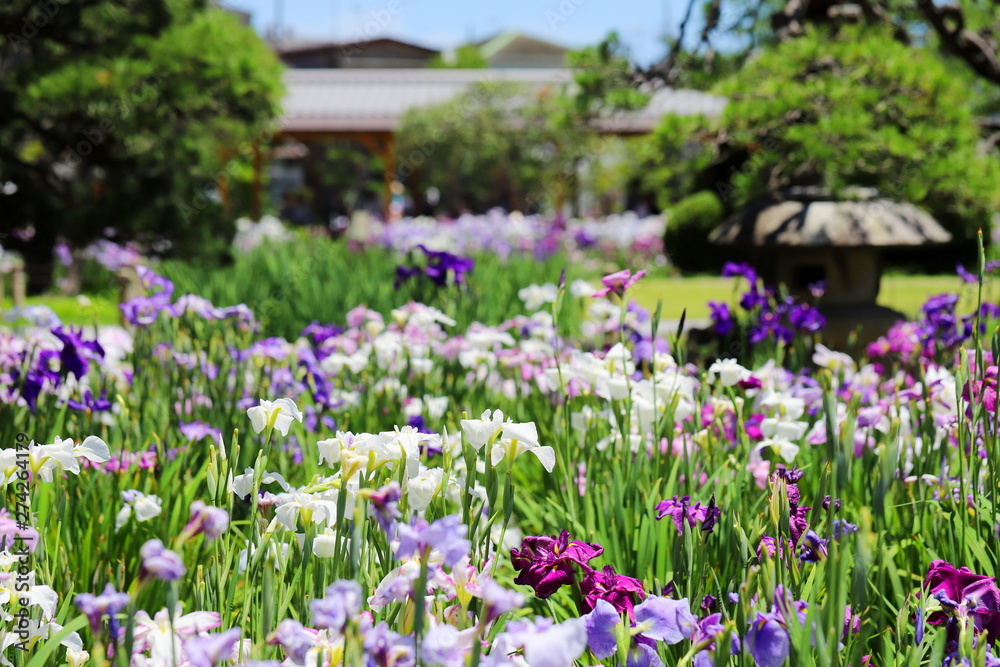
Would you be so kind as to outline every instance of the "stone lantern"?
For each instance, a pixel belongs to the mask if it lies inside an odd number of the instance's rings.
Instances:
[[[823,338],[828,344],[843,345],[850,333],[861,327],[861,341],[870,341],[885,333],[897,320],[906,319],[903,314],[877,304],[882,269],[879,255],[882,250],[947,243],[952,237],[935,219],[911,204],[878,198],[870,191],[861,191],[864,200],[834,201],[808,197],[798,192],[795,199],[752,205],[733,215],[708,237],[713,244],[751,248],[751,262],[767,284],[783,284],[795,297],[809,296],[808,286],[823,280],[826,289],[818,307],[828,319]]]

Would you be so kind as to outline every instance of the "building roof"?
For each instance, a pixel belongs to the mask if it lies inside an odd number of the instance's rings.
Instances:
[[[464,70],[452,69],[288,69],[284,75],[286,93],[280,130],[291,133],[325,133],[367,131],[395,132],[406,110],[443,103],[459,95],[475,83],[506,82],[525,85],[537,90],[572,85],[572,71],[567,69],[530,68]],[[600,121],[599,130],[620,134],[638,134],[649,132],[666,113],[717,115],[725,105],[725,99],[690,90],[662,89],[654,93],[649,105],[643,110]]]
[[[474,43],[483,57],[494,67],[541,67],[562,66],[569,48],[514,31],[507,31],[485,40]]]
[[[391,38],[378,38],[369,40],[341,42],[327,41],[282,40],[271,43],[272,49],[281,56],[328,50],[360,50],[371,46],[392,45],[404,47],[415,52],[423,53],[429,56],[436,55],[440,51],[409,42]]]

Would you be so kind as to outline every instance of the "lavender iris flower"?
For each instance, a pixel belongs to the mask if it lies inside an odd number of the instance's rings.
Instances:
[[[313,600],[310,604],[313,622],[316,627],[327,628],[337,633],[342,633],[349,620],[356,616],[361,609],[362,591],[359,583],[352,580],[340,580],[327,587],[323,598]]]
[[[189,664],[193,667],[211,667],[228,660],[236,643],[240,638],[242,631],[238,628],[233,628],[224,632],[212,634],[205,636],[195,636],[185,641],[184,648]]]
[[[457,515],[450,515],[437,520],[429,525],[423,518],[416,518],[412,524],[395,524],[399,541],[396,553],[397,559],[403,559],[422,552],[429,547],[441,553],[447,566],[452,567],[464,556],[468,554],[471,544],[465,537],[468,528],[461,523],[461,518]]]
[[[117,637],[117,628],[118,622],[115,616],[130,603],[130,597],[126,592],[118,593],[112,583],[107,583],[104,592],[96,596],[89,593],[78,594],[73,601],[83,614],[87,616],[92,633],[96,636],[100,635],[102,618],[107,614],[110,618],[110,634],[113,639]]]
[[[140,550],[142,561],[140,568],[140,579],[147,580],[151,578],[156,578],[166,582],[178,580],[187,571],[179,555],[167,549],[159,539],[151,539],[144,544]]]

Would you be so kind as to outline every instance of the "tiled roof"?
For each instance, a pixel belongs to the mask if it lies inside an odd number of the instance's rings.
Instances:
[[[465,70],[449,69],[289,69],[285,73],[286,94],[281,128],[287,132],[395,131],[407,109],[442,103],[458,95],[477,82],[513,82],[536,88],[557,87],[572,83],[572,71],[565,69],[526,68]],[[639,134],[651,130],[665,113],[716,115],[725,105],[725,99],[694,91],[663,89],[654,94],[647,108],[635,114],[626,114],[601,122],[603,130]]]

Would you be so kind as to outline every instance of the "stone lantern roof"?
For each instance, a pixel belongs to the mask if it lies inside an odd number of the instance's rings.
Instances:
[[[710,235],[710,241],[715,244],[763,247],[783,246],[814,247],[869,247],[890,248],[945,243],[951,240],[951,236],[933,217],[909,203],[874,197],[859,201],[810,200],[804,196],[793,200],[770,202],[749,206],[730,217]]]

